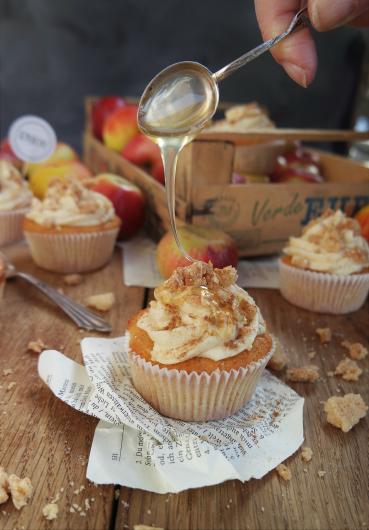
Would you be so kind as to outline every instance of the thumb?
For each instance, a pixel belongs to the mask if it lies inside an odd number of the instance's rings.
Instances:
[[[319,31],[326,31],[348,23],[369,10],[369,0],[310,0],[309,5],[309,13],[310,19],[314,27]]]

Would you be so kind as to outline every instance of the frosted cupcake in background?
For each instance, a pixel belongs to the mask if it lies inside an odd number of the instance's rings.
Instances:
[[[144,399],[163,415],[189,421],[204,421],[221,418],[234,414],[250,400],[260,377],[273,352],[273,342],[259,309],[248,293],[236,285],[237,275],[235,268],[214,269],[211,264],[196,262],[192,266],[176,269],[169,279],[155,289],[155,301],[151,302],[148,308],[138,313],[129,323],[130,346],[129,359],[134,386]]]
[[[51,271],[63,273],[92,271],[101,267],[107,263],[111,257],[120,226],[120,220],[116,215],[111,201],[104,196],[87,188],[77,179],[70,178],[65,180],[56,179],[50,184],[43,201],[35,198],[32,202],[32,206],[24,221],[24,232],[33,260],[41,267]]]
[[[22,230],[22,223],[25,215],[31,204],[32,196],[27,183],[23,178],[19,171],[9,162],[4,160],[0,160],[0,246],[9,244],[17,241],[21,239],[23,235]]]
[[[336,211],[328,210],[320,217],[310,222],[303,230],[301,237],[291,237],[287,246],[284,250],[285,256],[279,261],[280,279],[280,289],[283,296],[294,305],[317,312],[339,314],[352,312],[360,308],[364,303],[369,291],[369,245],[361,234],[360,227],[357,221],[348,217],[340,210]]]

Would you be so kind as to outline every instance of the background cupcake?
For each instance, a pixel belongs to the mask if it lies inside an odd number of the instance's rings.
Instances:
[[[104,196],[88,189],[79,180],[70,178],[63,180],[57,179],[50,184],[43,201],[35,198],[32,203],[32,207],[24,221],[24,231],[33,259],[40,267],[53,271],[62,273],[91,271],[99,268],[106,264],[111,257],[121,221],[116,217],[111,201]]]
[[[25,213],[29,210],[32,198],[32,194],[28,188],[28,184],[22,177],[19,171],[9,162],[4,160],[0,160],[0,246],[9,244],[17,241],[23,237],[22,224]]]
[[[259,309],[251,297],[235,283],[237,277],[235,269],[228,267],[224,269],[213,269],[213,265],[197,262],[191,266],[177,269],[170,278],[155,290],[155,301],[151,302],[149,308],[141,312],[130,321],[128,329],[130,336],[130,348],[129,357],[133,382],[136,389],[153,407],[165,416],[191,421],[203,421],[225,417],[235,413],[251,398],[261,374],[272,354],[273,339],[266,331],[265,324]]]
[[[280,260],[280,287],[282,295],[293,304],[313,311],[340,314],[351,312],[361,308],[368,294],[369,288],[369,246],[365,239],[361,236],[360,227],[357,221],[348,217],[340,210],[335,212],[328,210],[320,217],[312,221],[304,228],[301,237],[291,237],[287,246],[284,250],[285,257]]]

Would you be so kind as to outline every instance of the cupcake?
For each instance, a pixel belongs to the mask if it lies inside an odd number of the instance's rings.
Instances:
[[[237,274],[235,268],[214,269],[211,264],[196,262],[191,266],[177,269],[168,280],[155,289],[155,300],[144,310],[130,320],[128,328],[130,349],[128,357],[134,386],[144,399],[165,416],[188,421],[204,421],[224,418],[237,412],[252,396],[258,381],[273,352],[273,341],[267,331],[259,309],[248,293],[236,285]]]
[[[24,233],[33,259],[37,265],[48,270],[61,273],[72,273],[92,271],[98,269],[106,264],[111,257],[120,225],[120,220],[116,215],[111,201],[104,196],[85,187],[79,180],[70,178],[65,180],[56,179],[50,184],[43,201],[33,198],[32,206],[24,221]]]
[[[340,210],[336,211],[328,210],[320,217],[312,221],[304,228],[301,237],[291,237],[287,246],[284,250],[285,256],[279,261],[280,281],[280,289],[283,296],[290,302],[295,305],[315,312],[341,314],[352,312],[360,308],[363,304],[368,294],[369,288],[369,245],[361,234],[359,225],[357,221],[348,217]]]
[[[0,160],[0,246],[9,244],[17,241],[21,239],[23,235],[22,230],[22,224],[25,213],[28,211],[31,204],[32,196],[27,183],[22,177],[19,171],[9,162],[5,160]]]

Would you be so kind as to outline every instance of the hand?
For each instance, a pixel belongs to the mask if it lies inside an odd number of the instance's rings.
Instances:
[[[317,67],[317,56],[314,42],[308,27],[298,31],[270,50],[275,59],[285,70],[290,77],[303,87],[307,87],[313,80]],[[369,0],[308,0],[307,4],[310,20],[315,29],[319,31],[326,31],[347,24],[362,26],[369,25]],[[287,28],[292,18],[300,8],[300,0],[255,0],[256,15],[264,41],[276,36]]]

